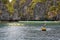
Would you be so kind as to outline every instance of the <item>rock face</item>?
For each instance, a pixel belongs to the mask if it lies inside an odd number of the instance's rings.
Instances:
[[[0,20],[9,20],[9,14],[4,4],[0,1],[0,9],[2,12],[1,11],[2,14],[0,16]]]
[[[32,2],[32,0],[26,0],[26,2],[22,2],[22,5],[20,5],[20,1],[22,1],[22,0],[16,0],[16,3],[13,6],[14,7],[14,12],[12,16],[10,16],[9,11],[7,9],[6,6],[2,3],[2,1],[0,0],[0,10],[2,10],[2,14],[0,15],[0,20],[22,20],[23,19],[24,20],[25,19],[25,20],[32,20],[33,19],[33,20],[45,20],[45,17],[49,11],[49,8],[50,6],[54,5],[54,6],[57,6],[57,2],[56,2],[57,0],[53,0],[51,4],[51,0],[47,0],[45,3],[40,3],[40,2],[36,3],[35,7],[31,9],[34,10],[32,12],[28,12],[28,9],[29,9],[29,11],[30,11],[31,8],[30,4]],[[56,18],[57,20],[60,20],[60,17],[59,16],[60,16],[59,12],[58,15],[56,15]],[[34,5],[32,4],[32,5]],[[26,7],[28,7],[26,8]],[[29,9],[30,8],[30,9]],[[33,12],[33,13],[32,12]]]
[[[37,14],[37,17],[41,17],[40,18],[41,21],[43,17],[44,19],[44,15],[46,11],[45,12],[45,7],[43,6],[46,6],[42,3],[37,3],[35,8],[33,9],[35,9],[34,12],[34,14],[35,18]]]

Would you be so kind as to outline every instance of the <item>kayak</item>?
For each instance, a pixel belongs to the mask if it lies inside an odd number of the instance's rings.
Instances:
[[[46,28],[44,27],[41,28],[42,31],[46,31]]]

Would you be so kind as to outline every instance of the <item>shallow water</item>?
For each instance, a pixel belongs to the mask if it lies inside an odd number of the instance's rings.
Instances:
[[[49,26],[51,25],[47,26],[46,25],[47,31],[41,31],[41,26],[6,26],[2,27],[4,26],[0,27],[0,40],[60,40],[60,26],[58,25],[56,25],[52,26],[54,25]]]

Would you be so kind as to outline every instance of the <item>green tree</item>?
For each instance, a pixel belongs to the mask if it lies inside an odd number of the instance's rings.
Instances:
[[[56,9],[57,11],[56,6],[51,6],[49,9],[49,11],[56,11]]]
[[[8,0],[3,0],[1,1],[5,4],[8,3]]]
[[[14,5],[16,0],[12,0],[11,4],[9,1],[6,5],[6,6],[8,10],[8,12],[9,10],[11,17],[14,12],[14,8],[13,5]]]

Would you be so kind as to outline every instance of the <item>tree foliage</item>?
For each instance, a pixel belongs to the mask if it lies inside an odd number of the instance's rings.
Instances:
[[[5,5],[10,13],[11,16],[14,11],[14,9],[13,5],[14,5],[16,0],[12,0],[11,4],[9,1],[10,0],[3,0],[1,1],[5,4],[7,5]]]
[[[49,11],[56,11],[57,10],[56,6],[51,6],[49,9]]]
[[[5,5],[8,1],[9,0],[2,0],[2,1]]]
[[[6,4],[7,8],[10,13],[10,15],[12,15],[14,11],[14,6],[13,8],[15,1],[16,0],[12,0],[12,2],[10,4],[9,2]]]
[[[22,7],[22,5],[27,1],[25,0],[20,0],[19,3],[20,7]]]
[[[30,8],[34,8],[35,6],[38,2],[43,3],[44,3],[48,0],[32,0],[32,2],[28,5],[32,7]]]

